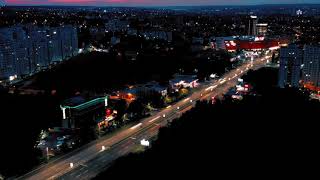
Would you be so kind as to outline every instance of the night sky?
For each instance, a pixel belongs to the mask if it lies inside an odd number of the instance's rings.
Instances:
[[[104,5],[117,5],[142,6],[140,5],[155,6],[159,5],[163,6],[180,5],[243,5],[266,4],[283,4],[306,3],[319,3],[319,0],[6,0],[8,5],[91,5],[95,6]]]

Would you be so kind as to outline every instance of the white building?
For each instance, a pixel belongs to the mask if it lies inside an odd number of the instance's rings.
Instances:
[[[199,86],[199,83],[196,75],[183,75],[175,74],[173,79],[169,80],[169,85],[170,83],[171,88],[176,89],[181,88],[179,87],[190,88],[194,88]]]

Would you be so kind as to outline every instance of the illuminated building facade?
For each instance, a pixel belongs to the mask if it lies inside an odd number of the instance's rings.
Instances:
[[[60,107],[62,111],[62,127],[67,128],[75,128],[80,127],[84,124],[91,124],[94,126],[101,123],[106,120],[106,116],[107,112],[106,110],[108,105],[108,97],[104,97],[93,99],[88,101],[81,97],[75,97],[73,98],[68,100],[63,103]]]
[[[301,73],[301,66],[303,59],[303,49],[297,46],[292,44],[287,47],[281,48],[280,51],[280,64],[279,73],[278,86],[282,88],[283,88],[287,85],[294,87],[298,87]]]
[[[78,41],[77,30],[71,26],[55,27],[38,27],[31,25],[16,25],[16,26],[0,29],[0,78],[5,80],[12,76],[18,76],[29,75],[34,73],[41,69],[45,69],[51,64],[56,61],[60,61],[78,54]]]
[[[303,75],[303,80],[305,84],[308,84],[318,88],[320,87],[320,47],[318,46],[306,45],[304,48],[304,57],[303,64],[304,62]]]

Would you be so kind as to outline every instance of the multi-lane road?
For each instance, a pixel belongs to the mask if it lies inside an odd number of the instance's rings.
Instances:
[[[77,150],[58,159],[40,167],[18,178],[19,179],[41,180],[48,179],[89,179],[95,177],[97,174],[105,169],[116,159],[131,152],[139,146],[142,139],[150,139],[156,136],[160,127],[165,125],[170,121],[180,116],[186,111],[192,108],[195,104],[197,100],[209,100],[214,97],[224,94],[232,87],[236,85],[238,78],[250,69],[258,69],[264,66],[270,57],[266,55],[266,57],[256,59],[253,61],[244,63],[239,67],[228,72],[218,80],[207,83],[198,88],[196,92],[195,92],[185,99],[182,100],[173,105],[166,108],[130,127],[123,129],[111,136],[103,137],[91,143],[83,148]]]

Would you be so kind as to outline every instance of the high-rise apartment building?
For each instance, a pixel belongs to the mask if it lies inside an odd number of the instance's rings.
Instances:
[[[252,36],[256,36],[257,34],[257,27],[256,27],[258,20],[257,16],[251,16],[249,17],[248,30],[248,35]]]
[[[52,63],[56,61],[61,61],[77,54],[78,52],[78,42],[77,29],[69,25],[61,27],[36,27],[32,25],[18,25],[8,28],[0,28],[0,79],[7,79],[12,76],[17,76],[28,75],[36,72],[41,69],[48,67]]]
[[[303,61],[303,49],[297,46],[297,45],[292,44],[287,47],[281,48],[280,51],[280,61],[279,76],[278,83],[279,87],[283,88],[287,85],[294,87],[298,87],[299,86],[299,82],[301,75],[301,65]]]
[[[315,87],[320,87],[320,46],[306,45],[304,48],[304,58],[303,62],[304,66],[303,71],[303,78],[304,83],[307,83],[312,85]]]

